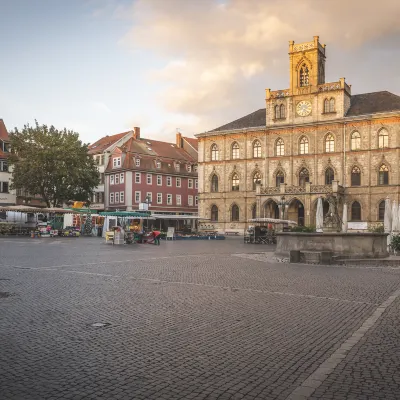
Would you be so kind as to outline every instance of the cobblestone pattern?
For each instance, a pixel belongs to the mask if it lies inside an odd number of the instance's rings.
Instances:
[[[0,361],[0,398],[10,400],[39,399],[284,399],[296,388],[351,335],[400,282],[398,271],[359,270],[346,268],[330,268],[268,263],[228,255],[239,249],[236,241],[226,242],[223,253],[210,255],[206,253],[217,253],[213,244],[202,244],[190,254],[192,248],[178,242],[162,247],[142,247],[141,251],[102,247],[91,242],[81,241],[72,250],[62,244],[7,244],[6,255],[0,241],[0,264],[7,265],[0,268],[0,291],[13,294],[0,300],[0,342],[3,346]],[[105,328],[95,328],[91,325],[98,322],[110,323]],[[87,253],[92,262],[86,265],[80,255]],[[17,260],[21,268],[12,267],[12,260]]]
[[[315,400],[324,399],[375,399],[396,400],[400,398],[400,314],[400,299],[397,299],[393,306],[389,308],[384,316],[371,331],[350,351],[348,355],[337,367],[314,393],[311,399]]]

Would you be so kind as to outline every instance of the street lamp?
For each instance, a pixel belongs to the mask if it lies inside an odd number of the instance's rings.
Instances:
[[[278,201],[278,206],[280,211],[281,217],[281,219],[285,219],[285,214],[286,216],[289,205],[289,202],[286,202],[285,200],[285,196],[282,196],[280,199],[279,203]]]

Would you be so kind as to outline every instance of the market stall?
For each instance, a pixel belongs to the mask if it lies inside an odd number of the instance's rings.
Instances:
[[[248,222],[254,224],[249,226],[245,233],[244,238],[244,243],[267,244],[276,244],[276,236],[275,232],[278,230],[285,230],[291,225],[297,225],[295,221],[270,218],[257,218],[253,219],[249,219]]]

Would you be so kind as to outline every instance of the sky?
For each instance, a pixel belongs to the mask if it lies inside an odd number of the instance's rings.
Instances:
[[[127,131],[139,125],[143,137],[174,142],[177,129],[186,136],[210,130],[265,107],[265,88],[284,89],[289,86],[288,41],[293,40],[297,43],[312,41],[314,35],[320,35],[320,42],[327,44],[326,81],[333,82],[344,76],[351,86],[353,94],[387,90],[400,96],[400,25],[398,21],[400,2],[396,0],[280,0],[0,0],[0,113],[9,131],[26,123],[33,124],[35,119],[41,124],[54,125],[57,129],[67,128],[79,132],[83,142],[91,143],[104,136]]]

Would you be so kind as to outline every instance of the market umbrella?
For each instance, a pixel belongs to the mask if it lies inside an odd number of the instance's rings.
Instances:
[[[395,233],[397,234],[399,230],[399,224],[398,217],[399,219],[398,212],[398,208],[396,200],[394,200],[392,204],[392,210],[391,219],[392,224],[391,228],[392,234]]]
[[[323,206],[322,199],[323,198],[319,197],[317,202],[316,219],[316,231],[319,232],[323,232]]]
[[[347,204],[346,202],[343,206],[343,210],[342,225],[342,232],[345,233],[347,232],[348,226],[348,209]]]
[[[388,198],[386,198],[385,203],[384,222],[384,232],[389,234],[387,237],[387,246],[389,247],[391,239],[390,233],[391,231],[391,208],[390,199]]]

